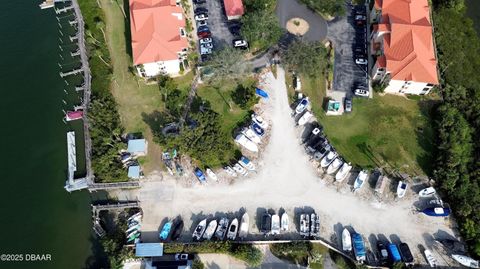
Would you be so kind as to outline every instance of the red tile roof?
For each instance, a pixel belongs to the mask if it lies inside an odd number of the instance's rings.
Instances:
[[[429,8],[427,0],[383,0],[381,9],[382,15],[382,24],[379,24],[378,29],[388,31],[383,37],[384,54],[386,59],[386,68],[391,74],[391,78],[395,80],[408,80],[427,83],[438,84],[437,63],[435,56],[435,51],[433,45],[432,28],[429,13]]]
[[[233,16],[240,16],[244,14],[244,9],[243,5],[242,0],[224,0],[224,5],[226,14],[228,17]]]
[[[176,0],[130,0],[130,23],[132,43],[133,61],[135,65],[161,61],[165,61],[178,59],[177,53],[188,47],[188,43],[186,38],[180,36],[180,28],[185,28],[185,21],[182,8],[176,5]]]

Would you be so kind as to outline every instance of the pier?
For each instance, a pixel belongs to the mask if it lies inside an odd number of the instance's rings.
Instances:
[[[89,191],[109,190],[116,189],[126,189],[139,188],[140,186],[140,182],[138,181],[129,181],[125,182],[105,183],[93,183],[88,186]]]
[[[78,69],[75,69],[71,71],[67,72],[60,72],[60,76],[63,78],[67,76],[74,75],[78,74],[84,71],[84,69],[82,68]]]
[[[114,203],[102,204],[95,205],[93,204],[91,205],[92,209],[93,216],[98,217],[98,213],[101,211],[106,210],[122,210],[132,208],[140,208],[140,202],[138,201],[125,201],[123,202]]]
[[[60,14],[68,11],[74,9],[74,7],[72,4],[71,6],[63,7],[65,8],[57,9],[55,10],[56,14]]]

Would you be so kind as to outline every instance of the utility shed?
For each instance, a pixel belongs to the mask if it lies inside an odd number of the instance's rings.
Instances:
[[[228,20],[231,20],[240,19],[241,17],[244,13],[244,8],[242,0],[224,0],[224,2],[225,12]]]
[[[128,152],[137,156],[145,156],[147,153],[147,141],[144,139],[132,139],[128,141],[127,153]]]
[[[135,255],[138,257],[158,257],[163,255],[163,243],[137,243],[136,246]]]
[[[140,166],[136,165],[132,165],[128,167],[128,176],[129,178],[138,179],[140,178]]]

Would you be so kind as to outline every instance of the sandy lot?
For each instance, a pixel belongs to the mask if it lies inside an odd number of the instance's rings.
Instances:
[[[279,67],[276,80],[270,72],[263,78],[264,88],[270,95],[269,101],[263,106],[264,115],[268,115],[271,125],[269,130],[270,140],[268,144],[255,162],[258,171],[245,178],[238,178],[231,184],[226,180],[220,183],[212,182],[202,185],[198,183],[187,185],[168,175],[153,174],[144,181],[142,190],[118,193],[119,200],[128,197],[137,198],[141,201],[144,212],[142,240],[147,242],[158,241],[158,229],[167,219],[182,215],[187,230],[182,239],[190,240],[192,231],[199,220],[208,216],[215,217],[226,215],[240,217],[243,211],[250,213],[251,239],[264,238],[258,234],[257,224],[257,215],[269,209],[277,212],[281,209],[288,213],[292,221],[293,216],[298,223],[298,213],[304,210],[315,210],[321,217],[321,237],[336,243],[344,226],[350,226],[365,237],[365,241],[375,243],[376,237],[385,238],[396,243],[400,241],[408,243],[417,256],[417,261],[425,263],[425,259],[420,257],[418,245],[432,246],[432,234],[442,230],[453,235],[449,219],[429,217],[416,213],[413,203],[418,199],[410,189],[410,196],[397,202],[392,199],[381,201],[373,197],[367,183],[360,193],[350,193],[347,179],[338,186],[326,180],[320,178],[317,170],[303,149],[300,138],[303,128],[295,127],[288,101],[283,69]],[[274,238],[299,238],[293,226],[289,233]],[[195,182],[193,174],[190,174],[191,181]]]

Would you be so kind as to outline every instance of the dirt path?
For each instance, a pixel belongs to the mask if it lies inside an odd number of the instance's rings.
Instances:
[[[239,178],[233,185],[209,183],[202,185],[198,184],[192,187],[185,187],[166,177],[162,180],[152,176],[144,183],[144,187],[133,195],[140,199],[144,213],[144,221],[142,239],[146,241],[157,241],[159,227],[166,219],[181,215],[189,232],[184,237],[187,241],[190,237],[190,232],[199,220],[207,216],[220,216],[226,214],[239,216],[239,210],[245,210],[250,214],[252,238],[260,238],[256,227],[257,215],[262,213],[264,209],[272,209],[278,212],[280,208],[284,208],[291,218],[304,209],[312,209],[321,215],[322,237],[329,240],[334,239],[343,226],[351,226],[374,244],[376,235],[384,236],[394,242],[408,242],[414,252],[418,253],[417,244],[429,246],[431,242],[431,234],[441,230],[453,234],[444,218],[428,218],[421,214],[414,213],[412,199],[407,199],[392,203],[386,204],[348,192],[340,192],[318,177],[300,143],[298,127],[295,127],[288,101],[284,69],[278,68],[276,80],[270,72],[264,80],[264,88],[271,97],[263,115],[268,115],[272,124],[270,141],[265,150],[260,156],[260,163],[256,163],[258,172],[245,179]],[[291,227],[291,232],[282,238],[299,238]]]

